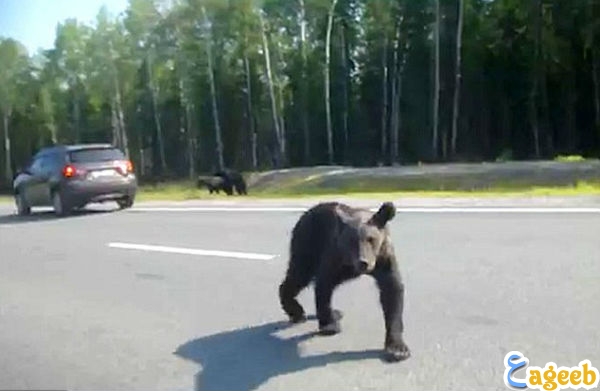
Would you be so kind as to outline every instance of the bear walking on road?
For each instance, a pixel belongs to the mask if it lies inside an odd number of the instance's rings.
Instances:
[[[384,358],[389,361],[399,361],[410,357],[410,351],[403,338],[404,327],[403,323],[404,289],[387,223],[394,218],[396,211],[394,205],[389,202],[383,203],[376,213],[335,202],[327,202],[316,205],[303,214],[293,228],[290,246],[290,258],[285,278],[279,287],[280,304],[292,323],[299,323],[306,319],[304,309],[295,297],[312,281],[315,281],[315,295],[319,334],[324,335],[333,335],[340,332],[341,312],[331,308],[332,293],[338,285],[365,274],[373,277],[378,285],[385,326]]]

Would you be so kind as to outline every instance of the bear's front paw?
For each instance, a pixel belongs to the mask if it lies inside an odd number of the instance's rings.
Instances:
[[[341,331],[340,323],[336,320],[335,320],[330,323],[322,326],[319,326],[319,334],[323,336],[331,336],[340,333]]]
[[[384,359],[389,362],[395,362],[402,361],[408,359],[411,355],[410,349],[408,347],[401,339],[400,341],[387,343],[385,347]]]
[[[300,313],[294,314],[289,316],[290,323],[295,324],[297,324],[305,322],[307,319],[304,313],[302,312]]]
[[[339,310],[332,310],[332,316],[334,320],[334,321],[338,321],[342,319],[343,317],[343,313]]]

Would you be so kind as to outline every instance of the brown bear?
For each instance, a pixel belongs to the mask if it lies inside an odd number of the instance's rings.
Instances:
[[[247,185],[242,175],[238,171],[227,169],[225,169],[212,174],[217,177],[221,177],[224,181],[224,186],[228,195],[232,195],[234,188],[238,195],[247,195]]]
[[[209,190],[209,194],[215,193],[219,194],[219,191],[222,190],[227,194],[231,195],[233,191],[231,188],[227,187],[226,181],[222,178],[217,176],[199,176],[197,179],[197,187],[200,188],[204,186]]]
[[[290,246],[290,259],[285,277],[279,288],[280,304],[292,323],[298,323],[306,320],[304,309],[295,298],[313,279],[315,283],[315,295],[319,334],[324,335],[333,335],[340,332],[341,311],[331,309],[331,300],[334,289],[340,284],[363,275],[369,275],[373,277],[378,287],[385,325],[384,358],[389,361],[399,361],[410,357],[410,351],[403,339],[404,327],[403,323],[404,289],[387,223],[395,217],[396,209],[392,202],[383,203],[375,213],[336,202],[326,202],[315,205],[303,214],[293,228]]]

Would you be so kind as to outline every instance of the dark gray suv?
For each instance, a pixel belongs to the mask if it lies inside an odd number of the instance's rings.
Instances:
[[[30,164],[15,177],[13,188],[18,215],[30,215],[32,207],[53,206],[55,213],[60,216],[68,215],[73,209],[84,208],[88,203],[116,201],[121,209],[133,206],[137,188],[137,179],[131,163],[119,149],[107,144],[84,144],[82,145],[62,145],[44,148],[34,155]]]

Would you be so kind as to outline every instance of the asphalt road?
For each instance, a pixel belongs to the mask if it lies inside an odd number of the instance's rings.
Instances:
[[[316,389],[373,390],[505,390],[503,356],[513,349],[523,352],[533,365],[543,366],[548,361],[571,367],[586,359],[600,367],[599,260],[599,213],[399,213],[391,227],[407,289],[405,313],[406,339],[413,356],[404,362],[390,364],[379,360],[383,341],[383,320],[374,283],[367,276],[338,288],[334,296],[334,306],[344,311],[343,333],[332,337],[314,336],[316,321],[289,327],[279,307],[276,289],[284,272],[290,231],[300,211],[163,211],[148,209],[113,212],[87,212],[60,220],[45,212],[23,220],[9,215],[12,209],[4,204],[0,211],[0,389],[139,390],[293,390]],[[264,259],[233,258],[214,255],[172,253],[178,248],[264,254]],[[151,246],[169,246],[166,252],[110,247],[111,243]],[[312,288],[299,295],[309,313],[314,313]]]

